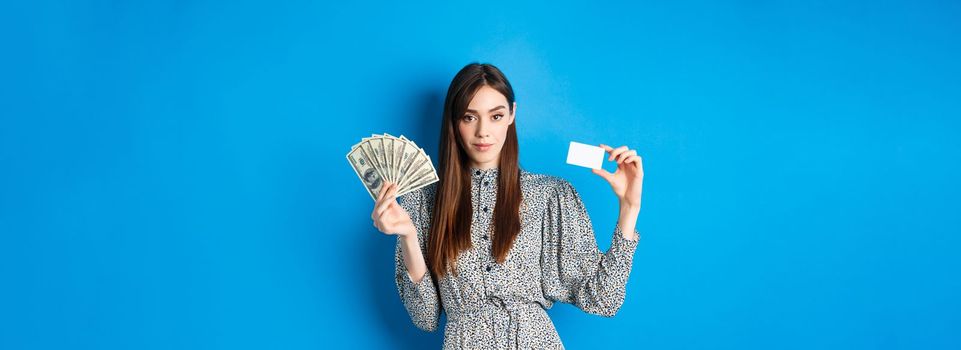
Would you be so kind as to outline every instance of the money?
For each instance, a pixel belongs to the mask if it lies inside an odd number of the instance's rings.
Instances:
[[[360,142],[352,146],[346,157],[351,166],[361,181],[371,198],[375,200],[385,182],[391,182],[397,184],[398,196],[414,191],[439,181],[436,171],[428,155],[412,141],[403,136],[397,137],[386,134],[362,138]]]

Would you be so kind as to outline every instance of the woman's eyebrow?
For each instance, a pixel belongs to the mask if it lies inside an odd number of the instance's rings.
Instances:
[[[505,106],[501,105],[499,106],[498,106],[489,110],[489,114],[491,112],[493,112],[499,109],[503,109],[506,108]],[[467,112],[476,113],[477,113],[477,111],[472,109],[467,109]]]

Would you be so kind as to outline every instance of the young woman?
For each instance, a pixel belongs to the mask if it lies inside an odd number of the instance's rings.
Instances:
[[[463,68],[451,81],[444,107],[438,162],[440,182],[405,195],[397,203],[395,184],[386,184],[380,192],[371,216],[375,227],[383,233],[397,235],[396,280],[399,294],[415,326],[427,331],[436,331],[441,308],[448,314],[443,348],[564,348],[546,310],[555,302],[570,303],[588,313],[612,317],[622,305],[638,237],[635,225],[641,204],[643,172],[641,157],[627,147],[614,148],[600,145],[619,166],[613,174],[601,169],[592,171],[609,183],[621,207],[609,251],[600,253],[590,219],[577,192],[568,181],[557,177],[530,173],[519,167],[515,116],[517,108],[511,86],[500,70],[491,65],[471,63]]]

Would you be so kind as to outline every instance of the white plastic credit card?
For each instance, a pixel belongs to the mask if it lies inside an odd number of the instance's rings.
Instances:
[[[567,157],[567,163],[570,164],[595,169],[600,169],[603,163],[605,153],[604,149],[596,146],[575,142],[571,141],[570,144]]]

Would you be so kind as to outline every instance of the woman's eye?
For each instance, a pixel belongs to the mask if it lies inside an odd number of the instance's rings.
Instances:
[[[498,115],[500,114],[496,115],[492,118],[495,120],[499,120],[503,118],[503,115]]]
[[[465,115],[463,118],[463,120],[467,122],[472,121],[473,121],[475,117],[471,115]]]

